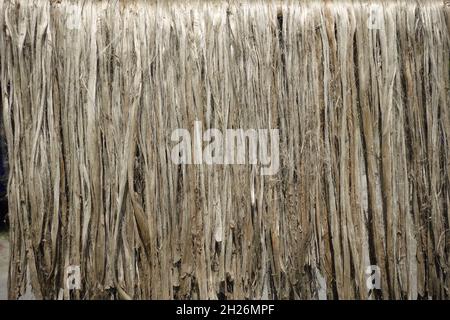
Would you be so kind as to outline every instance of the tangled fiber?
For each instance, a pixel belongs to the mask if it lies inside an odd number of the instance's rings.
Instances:
[[[245,299],[383,298],[387,299],[450,298],[450,208],[450,56],[450,7],[443,1],[138,1],[0,0],[0,88],[10,168],[8,187],[10,238],[9,298],[16,299],[24,293],[28,280],[37,299],[131,299]],[[280,167],[276,175],[259,175],[260,165],[184,165],[171,162],[172,131],[178,127],[192,131],[196,119],[206,128],[279,129]],[[80,266],[82,288],[70,291],[66,284],[68,266]],[[379,268],[381,290],[368,291],[366,270],[374,264]],[[376,27],[371,27],[374,4],[379,8]]]

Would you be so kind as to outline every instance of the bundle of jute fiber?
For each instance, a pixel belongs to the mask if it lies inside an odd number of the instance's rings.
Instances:
[[[10,237],[9,299],[21,297],[29,281],[37,299],[182,299],[286,299],[449,298],[450,226],[450,80],[450,10],[443,1],[137,1],[0,0],[0,79],[2,114],[7,140],[10,171],[8,185]]]

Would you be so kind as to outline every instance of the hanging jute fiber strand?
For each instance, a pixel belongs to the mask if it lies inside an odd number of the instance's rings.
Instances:
[[[393,1],[138,1],[0,0],[0,83],[2,118],[7,142],[9,171],[8,185],[10,258],[8,292],[10,300],[19,298],[30,284],[35,299],[382,299],[450,298],[450,106],[450,7],[443,0]],[[245,159],[227,162],[227,147],[208,153],[208,133],[229,141],[230,133],[246,131],[244,146],[248,146]],[[251,134],[257,132],[258,144],[251,144]],[[177,139],[187,132],[192,140]],[[370,274],[380,277],[369,283]],[[71,283],[68,274],[79,276]]]

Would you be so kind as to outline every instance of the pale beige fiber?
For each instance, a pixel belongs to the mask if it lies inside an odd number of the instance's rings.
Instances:
[[[370,299],[450,298],[450,119],[449,42],[450,8],[440,1],[138,1],[0,0],[0,82],[2,114],[8,146],[10,173],[8,184],[10,231],[9,299],[19,298],[30,281],[36,299],[157,299],[263,299],[368,299],[366,267],[377,264],[381,275],[381,291],[371,293]],[[178,127],[193,132],[194,120],[202,121],[203,128],[279,129],[280,170],[274,175],[259,175],[260,165],[175,165],[171,160],[171,132]],[[81,290],[69,291],[66,285],[66,267],[80,266]],[[381,6],[382,25],[372,29],[369,20],[374,4]],[[73,20],[79,9],[81,21]]]

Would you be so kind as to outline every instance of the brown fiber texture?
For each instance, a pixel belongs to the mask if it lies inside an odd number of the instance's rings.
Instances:
[[[353,299],[382,298],[386,299],[449,298],[450,278],[450,179],[449,38],[450,8],[440,1],[138,1],[0,0],[0,79],[2,115],[7,141],[10,171],[8,185],[10,232],[9,298],[15,299],[23,294],[29,280],[36,299],[248,299]],[[192,131],[196,119],[206,128],[279,129],[280,170],[274,175],[259,175],[260,165],[176,165],[171,160],[171,132],[178,127]],[[369,294],[366,285],[366,267],[372,265],[380,267],[381,290]],[[69,291],[66,285],[66,267],[80,266],[82,289]],[[367,27],[372,4],[382,5],[382,25],[378,30]],[[80,28],[74,28],[72,14],[80,10]]]

